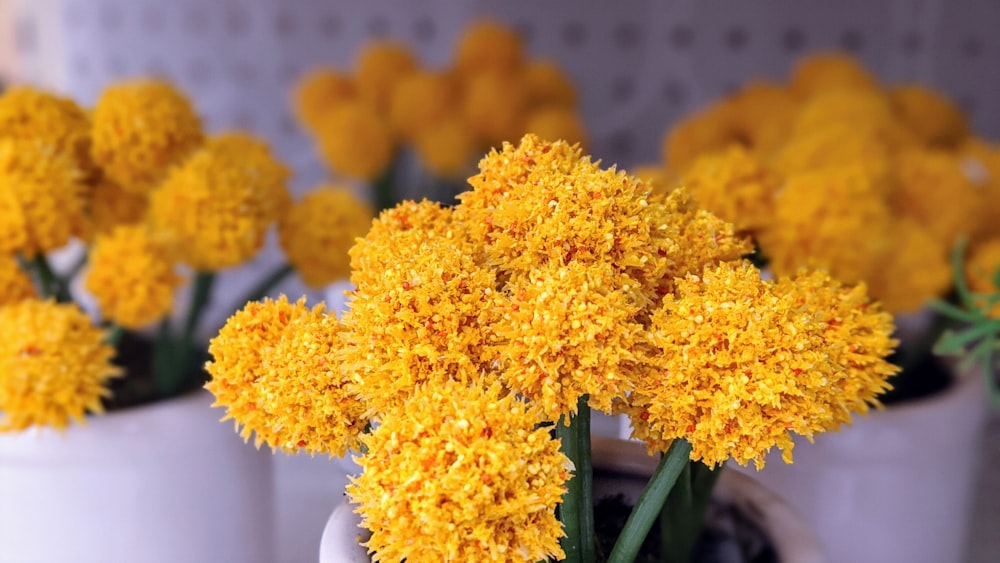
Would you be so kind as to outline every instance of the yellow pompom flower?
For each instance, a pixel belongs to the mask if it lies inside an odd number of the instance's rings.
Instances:
[[[884,254],[868,281],[871,296],[880,301],[887,311],[894,313],[916,312],[932,298],[943,296],[952,285],[952,270],[948,259],[950,247],[930,232],[925,225],[911,218],[901,217],[894,220],[888,230],[890,234]]]
[[[424,130],[417,135],[413,141],[415,151],[428,171],[442,177],[458,177],[466,175],[474,163],[474,154],[478,147],[475,136],[467,123],[459,116],[452,115],[433,127]]]
[[[528,93],[528,103],[530,107],[554,106],[570,109],[576,108],[577,98],[576,90],[572,82],[559,65],[552,61],[544,60],[535,60],[528,63],[523,71],[524,79]]]
[[[522,40],[514,30],[499,22],[491,20],[480,20],[468,25],[457,42],[455,53],[455,63],[460,72],[467,74],[478,73],[485,70],[505,73],[515,70],[523,64],[524,57]]]
[[[793,281],[773,283],[762,280],[759,271],[747,262],[727,262],[677,282],[677,295],[668,295],[652,318],[652,341],[662,354],[656,360],[657,371],[638,383],[628,411],[639,434],[651,437],[649,446],[653,452],[673,438],[686,438],[692,445],[691,458],[713,466],[731,459],[744,465],[752,461],[762,467],[765,454],[774,446],[783,450],[785,461],[791,463],[792,432],[808,437],[848,421],[851,412],[863,412],[887,386],[884,380],[897,370],[882,358],[893,349],[891,317],[867,302],[863,287],[845,290],[821,273]]]
[[[969,127],[965,116],[951,101],[939,93],[918,84],[907,84],[894,87],[889,92],[890,99],[897,116],[924,145],[945,148],[956,148],[969,134]]]
[[[802,58],[797,62],[790,78],[790,87],[799,97],[807,98],[818,94],[835,90],[848,89],[879,90],[875,77],[853,58],[844,53],[832,52],[812,54]]]
[[[261,172],[277,165],[272,160],[260,160],[264,155],[253,152],[232,153],[223,145],[209,143],[178,167],[174,168],[160,187],[151,194],[149,217],[155,228],[169,234],[177,244],[183,260],[195,269],[213,271],[237,265],[251,259],[263,245],[266,231],[274,221],[275,186],[271,182],[275,178]]]
[[[25,86],[17,86],[6,90],[0,98],[0,136],[17,138],[47,145],[55,152],[71,159],[84,176],[89,177],[94,171],[94,164],[91,158],[90,120],[87,115],[73,100]]]
[[[234,131],[219,134],[210,138],[207,142],[208,147],[214,152],[239,163],[245,174],[252,178],[255,187],[265,198],[265,211],[269,220],[278,220],[287,213],[292,204],[291,195],[286,185],[291,175],[290,169],[275,157],[267,144],[249,133]]]
[[[292,207],[279,224],[279,242],[289,261],[307,285],[318,288],[342,278],[347,278],[350,272],[350,260],[348,253],[356,238],[364,235],[370,227],[374,214],[370,205],[359,200],[346,187],[327,185],[311,191]]]
[[[924,224],[934,236],[947,245],[952,245],[960,234],[975,233],[988,210],[984,191],[970,181],[963,170],[961,160],[952,153],[941,150],[914,149],[898,154],[895,167],[896,187],[892,199],[892,205],[901,215],[912,218]]]
[[[701,154],[723,150],[734,143],[740,144],[746,141],[741,139],[734,128],[731,107],[724,103],[715,103],[707,108],[683,118],[668,131],[664,138],[662,151],[664,161],[668,168],[679,171],[687,169]]]
[[[723,152],[707,154],[697,160],[684,176],[682,182],[690,191],[692,196],[700,206],[712,212],[724,220],[733,223],[742,231],[754,232],[768,225],[772,218],[773,198],[781,182],[779,177],[764,166],[746,150],[739,146],[732,146]]]
[[[391,129],[386,119],[367,104],[358,101],[344,102],[327,115],[320,126],[318,133],[318,146],[320,155],[327,165],[339,174],[370,181],[375,179],[387,169],[393,156],[395,147]]]
[[[777,151],[769,163],[772,169],[785,176],[814,172],[820,169],[843,167],[861,167],[884,195],[891,189],[890,179],[897,146],[884,129],[869,123],[839,123],[795,135]]]
[[[145,194],[126,191],[106,177],[103,177],[90,187],[88,201],[88,209],[90,217],[90,224],[95,234],[109,233],[119,225],[134,225],[144,220],[148,207],[149,197]]]
[[[469,76],[465,85],[462,107],[463,115],[477,136],[490,145],[497,146],[505,142],[512,142],[520,138],[525,129],[525,111],[527,107],[528,93],[523,78],[520,74],[495,71],[482,71]]]
[[[358,438],[368,422],[361,417],[364,407],[350,389],[349,375],[335,362],[334,352],[341,328],[335,316],[324,311],[323,304],[307,309],[304,298],[293,304],[283,296],[275,301],[251,302],[231,317],[210,344],[209,352],[213,359],[205,365],[212,378],[206,386],[216,397],[214,405],[227,408],[224,420],[233,418],[241,428],[240,434],[247,441],[253,433],[256,446],[266,444],[276,450],[292,453],[302,451],[341,457],[350,449],[359,448]]]
[[[139,329],[168,315],[172,310],[176,290],[185,280],[174,271],[179,259],[175,250],[165,237],[152,232],[145,226],[118,226],[108,234],[99,235],[90,250],[89,267],[84,280],[85,287],[92,294],[106,319],[129,329]]]
[[[855,283],[869,279],[879,267],[888,245],[889,229],[892,223],[891,211],[868,175],[859,167],[821,169],[788,177],[785,184],[775,198],[774,215],[771,227],[763,230],[759,235],[760,248],[769,259],[769,266],[777,275],[792,275],[803,267],[825,269],[843,283]]]
[[[971,249],[965,267],[965,275],[969,289],[975,293],[994,295],[1000,290],[993,281],[1000,264],[1000,239],[992,239],[975,244]],[[1000,304],[991,309],[990,315],[995,318],[1000,316]]]
[[[9,256],[0,255],[0,307],[28,299],[38,297],[37,291],[28,275],[19,265],[15,259]]]
[[[587,135],[585,127],[581,119],[572,109],[557,107],[544,107],[529,113],[525,126],[526,131],[544,139],[561,140],[578,145],[586,151],[587,145]]]
[[[505,290],[512,296],[504,305],[504,315],[492,329],[504,344],[500,355],[505,367],[501,378],[509,388],[538,404],[548,420],[569,422],[569,417],[576,414],[579,399],[586,395],[590,406],[609,414],[614,401],[630,392],[631,382],[642,369],[642,358],[638,350],[643,342],[644,328],[637,318],[641,310],[637,282],[616,271],[612,264],[571,262],[565,266],[548,264],[510,281]]]
[[[794,124],[799,108],[799,102],[791,91],[782,85],[760,80],[748,83],[723,102],[727,109],[729,126],[732,130],[733,142],[737,142],[747,148],[758,157],[765,158],[774,153],[787,139]]]
[[[451,115],[459,101],[458,92],[453,80],[445,74],[428,71],[417,71],[400,79],[393,90],[390,100],[389,113],[392,125],[402,138],[412,140],[419,137],[421,133],[434,129]]]
[[[670,192],[681,184],[680,178],[671,170],[666,168],[660,164],[645,164],[633,168],[629,171],[633,176],[640,179],[649,185],[651,189],[651,193],[661,196],[665,196]]]
[[[558,542],[564,531],[554,513],[565,492],[572,465],[548,429],[539,427],[537,413],[515,395],[504,393],[497,384],[484,389],[458,383],[421,386],[405,410],[389,417],[362,439],[367,451],[357,459],[363,470],[348,486],[348,494],[362,518],[362,525],[373,533],[365,544],[378,562],[438,563],[444,561],[532,562],[566,557]]]
[[[416,71],[418,64],[412,52],[405,45],[390,41],[376,41],[368,44],[359,51],[355,63],[355,83],[359,96],[369,104],[380,111],[388,108],[393,91],[400,80],[410,73]]]
[[[34,426],[49,426],[59,429],[65,428],[72,421],[83,423],[86,412],[99,413],[103,411],[101,399],[110,394],[105,386],[109,379],[120,375],[120,369],[110,363],[116,350],[104,342],[105,332],[93,325],[90,318],[74,304],[58,304],[52,301],[29,299],[0,307],[0,432],[17,431]]]
[[[832,125],[843,124],[867,124],[885,127],[898,125],[888,96],[879,91],[846,89],[819,93],[802,103],[796,118],[794,130],[795,134],[806,133]]]
[[[171,166],[178,164],[200,146],[203,140],[201,121],[186,97],[167,82],[156,80],[135,80],[114,84],[102,93],[92,113],[93,158],[108,177],[127,191],[142,193],[151,190],[164,176]]]
[[[292,106],[293,112],[299,123],[307,130],[315,132],[323,121],[324,116],[341,103],[355,98],[357,94],[353,80],[336,69],[325,67],[320,67],[309,72],[298,80],[292,91]]]
[[[52,147],[35,143],[30,139],[0,138],[0,253],[23,253],[27,258],[63,247],[74,236],[82,236],[87,229],[83,198],[87,188],[81,183],[79,170],[70,157],[52,152]]]

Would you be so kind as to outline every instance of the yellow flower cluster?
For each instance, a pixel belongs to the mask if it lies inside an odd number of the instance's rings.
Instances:
[[[372,181],[385,173],[397,151],[404,145],[414,149],[427,171],[439,176],[458,178],[470,171],[473,155],[505,141],[514,141],[529,130],[545,138],[586,143],[586,130],[576,110],[576,93],[571,81],[554,62],[543,60],[527,60],[521,39],[513,29],[492,20],[471,23],[458,40],[451,65],[441,69],[424,68],[405,44],[388,41],[374,41],[358,52],[352,74],[323,66],[304,75],[292,92],[293,111],[303,128],[315,137],[320,156],[336,173]]]
[[[30,278],[20,267],[14,258],[0,255],[0,307],[27,299],[37,297],[37,292]]]
[[[733,225],[698,207],[685,188],[654,196],[648,183],[613,169],[602,169],[573,144],[543,141],[530,134],[487,155],[454,208],[428,202],[404,202],[381,213],[350,251],[353,289],[341,322],[287,301],[252,303],[231,318],[211,344],[212,391],[244,431],[277,448],[304,447],[341,454],[354,438],[362,443],[361,471],[348,490],[372,535],[368,545],[375,561],[531,561],[561,555],[555,509],[572,470],[546,426],[568,421],[585,401],[589,409],[632,414],[637,437],[645,438],[651,451],[664,451],[673,438],[691,442],[693,459],[709,463],[759,461],[772,446],[791,450],[791,432],[809,436],[838,426],[874,403],[896,369],[884,360],[894,347],[891,318],[867,298],[865,286],[845,287],[822,273],[764,282],[760,271],[740,258],[752,249]],[[326,426],[316,425],[317,416],[332,417]]]
[[[562,499],[572,466],[547,428],[540,428],[538,414],[520,399],[502,390],[499,385],[484,386],[454,382],[419,387],[405,410],[388,417],[371,433],[362,438],[367,451],[357,459],[363,470],[347,488],[371,537],[366,544],[377,562],[435,563],[445,561],[531,562],[566,557],[558,542],[563,533],[554,511]]]
[[[960,234],[973,236],[977,241],[1000,236],[994,209],[1000,209],[1000,149],[971,136],[964,115],[943,95],[916,85],[885,86],[855,60],[840,53],[819,53],[799,60],[786,83],[752,82],[676,124],[664,137],[662,176],[678,179],[670,185],[687,185],[696,201],[753,236],[774,274],[792,275],[801,267],[822,267],[844,283],[866,282],[875,296],[893,313],[912,312],[949,289],[947,252]]]
[[[105,385],[108,380],[119,375],[119,369],[111,364],[114,348],[104,343],[105,333],[93,325],[88,315],[74,305],[33,299],[26,300],[0,307],[0,432],[17,431],[33,426],[50,426],[60,429],[65,428],[71,421],[82,422],[86,412],[102,413],[101,399],[108,394]]]
[[[352,246],[355,239],[364,235],[370,226],[374,213],[369,205],[359,200],[345,187],[326,185],[317,188],[303,197],[284,217],[279,225],[280,244],[288,259],[306,284],[318,288],[329,284],[338,279],[347,278],[350,273],[350,259],[346,250]]]
[[[91,157],[91,125],[87,114],[70,99],[28,87],[12,87],[0,97],[0,137],[19,139],[47,147],[49,153],[62,154],[72,160],[81,176],[88,176],[94,173],[94,164]]]
[[[137,329],[163,318],[172,311],[175,291],[185,280],[174,271],[179,259],[174,246],[161,234],[155,233],[144,226],[119,226],[109,233],[97,237],[90,251],[89,268],[84,281],[86,288],[96,300],[106,319],[126,328]]]

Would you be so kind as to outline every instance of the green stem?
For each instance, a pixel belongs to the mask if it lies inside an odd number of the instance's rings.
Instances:
[[[562,522],[565,534],[560,543],[566,556],[565,563],[582,563],[580,518],[580,505],[582,498],[582,481],[575,472],[567,483],[567,491],[559,508],[559,515]],[[579,443],[574,426],[574,422],[572,418],[567,426],[562,419],[556,423],[556,435],[560,439],[563,452],[575,465],[579,457]]]
[[[71,297],[67,286],[55,273],[52,269],[45,255],[38,252],[28,265],[29,269],[33,272],[41,294],[45,298],[55,298],[57,302],[63,303],[67,303],[71,301]]]
[[[121,340],[124,333],[124,329],[121,325],[115,324],[111,324],[107,327],[107,331],[105,339],[105,343],[115,348],[117,348]]]
[[[576,466],[576,473],[575,478],[580,480],[580,501],[578,509],[581,537],[581,559],[583,563],[595,563],[597,559],[596,527],[595,522],[593,488],[593,477],[591,435],[591,411],[586,396],[579,398],[577,414],[572,423],[576,428],[576,434],[578,457],[574,462]]]
[[[662,457],[658,466],[635,506],[615,544],[608,560],[609,563],[630,563],[634,561],[646,536],[657,518],[669,493],[688,462],[692,446],[686,440],[676,439]]]
[[[264,299],[274,288],[288,277],[296,271],[290,263],[284,263],[274,270],[258,284],[250,290],[242,300],[232,310],[242,309],[247,303]]]
[[[210,271],[203,271],[196,274],[194,288],[191,303],[186,320],[183,335],[183,341],[185,348],[191,345],[194,339],[194,334],[199,322],[209,303],[211,296],[211,292],[215,277],[215,273]]]
[[[396,206],[399,202],[399,195],[396,189],[396,169],[399,161],[398,155],[392,158],[389,164],[380,176],[376,180],[373,187],[376,217],[382,211]]]
[[[171,333],[171,326],[169,316],[161,320],[156,337],[153,355],[154,381],[158,397],[168,397],[176,384],[176,366],[174,362],[174,357],[176,345]]]
[[[690,532],[691,520],[690,512],[693,504],[691,461],[684,466],[674,486],[670,491],[660,513],[661,545],[661,556],[663,563],[688,563],[690,552],[687,539]]]
[[[180,339],[175,341],[171,336],[169,322],[166,318],[161,324],[156,353],[156,376],[157,390],[162,399],[173,396],[184,387],[185,380],[197,367],[191,365],[196,329],[210,301],[212,288],[215,280],[215,272],[198,272],[195,277],[194,287],[191,302]]]

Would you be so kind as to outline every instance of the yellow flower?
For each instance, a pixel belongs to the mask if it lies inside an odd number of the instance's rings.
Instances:
[[[870,123],[838,123],[795,135],[775,154],[770,163],[771,167],[778,173],[786,176],[805,173],[811,173],[824,168],[847,167],[861,167],[884,195],[891,187],[890,176],[898,147],[882,127]]]
[[[367,45],[358,53],[355,63],[355,83],[359,96],[372,106],[380,111],[388,108],[393,90],[401,79],[417,69],[417,62],[412,53],[405,45],[389,41],[375,41]]]
[[[390,164],[395,147],[390,127],[386,120],[370,106],[357,101],[343,102],[326,116],[317,132],[320,155],[329,167],[338,173],[349,176],[371,181],[383,173]]]
[[[896,118],[891,106],[888,96],[879,91],[846,89],[818,93],[802,103],[795,121],[795,133],[803,133],[841,123],[858,124],[870,124],[882,126],[897,125]]]
[[[326,185],[312,191],[295,204],[279,224],[279,242],[288,259],[306,284],[318,288],[342,278],[347,278],[350,272],[348,251],[357,237],[363,236],[371,225],[373,211],[370,205],[359,200],[345,187]]]
[[[294,87],[292,94],[292,106],[294,114],[301,126],[314,133],[323,121],[324,116],[341,103],[345,101],[354,99],[357,95],[355,85],[351,78],[334,69],[325,67],[319,67],[309,72],[298,80]]]
[[[754,154],[762,158],[770,156],[787,140],[799,109],[799,102],[787,87],[760,80],[748,83],[724,101],[733,140],[746,147]]]
[[[30,278],[13,257],[0,255],[0,307],[39,296]]]
[[[266,231],[274,220],[276,195],[275,176],[269,173],[277,170],[280,165],[264,153],[255,151],[233,152],[227,144],[210,143],[174,169],[160,187],[151,194],[149,215],[154,227],[171,235],[178,245],[184,261],[198,270],[218,270],[237,265],[253,257],[263,245]]]
[[[185,280],[174,271],[179,258],[174,249],[165,238],[154,233],[144,226],[119,226],[107,234],[99,235],[90,251],[89,260],[90,266],[85,278],[85,287],[95,298],[106,319],[129,329],[139,329],[171,313],[176,290]]]
[[[72,236],[81,236],[87,229],[83,198],[86,189],[80,181],[80,171],[69,157],[53,152],[51,146],[35,143],[30,139],[1,138],[0,143],[0,252],[11,254],[21,252],[28,258],[65,246]]]
[[[364,243],[364,258],[385,265],[377,277],[358,284],[343,318],[345,329],[340,359],[344,367],[352,372],[373,418],[409,401],[414,389],[425,382],[440,382],[494,369],[496,339],[481,328],[493,324],[499,312],[496,275],[492,269],[479,265],[453,230],[438,234],[433,231],[417,233],[410,231],[396,234],[393,247],[384,247],[385,239]],[[373,227],[372,231],[383,230],[385,226]]]
[[[674,189],[680,185],[680,179],[676,176],[672,170],[666,168],[660,164],[648,164],[632,168],[630,172],[633,176],[640,179],[649,185],[652,193],[661,196],[665,196]]]
[[[908,84],[894,87],[889,91],[890,99],[897,116],[923,144],[943,148],[955,148],[969,135],[969,127],[965,116],[951,101],[939,93],[917,84]]]
[[[893,313],[916,312],[932,298],[943,296],[952,285],[952,270],[948,259],[950,247],[930,233],[925,225],[911,218],[901,217],[894,220],[888,230],[890,234],[884,253],[868,282],[871,295],[882,303],[886,310]]]
[[[21,430],[33,426],[50,426],[60,429],[65,428],[72,420],[82,423],[86,412],[100,413],[103,409],[101,399],[109,394],[105,386],[109,379],[120,375],[120,370],[110,362],[115,352],[113,347],[104,343],[105,333],[92,324],[90,318],[75,305],[30,299],[0,307],[0,432]]]
[[[350,390],[348,374],[335,362],[334,352],[340,327],[334,315],[325,313],[323,304],[307,309],[304,297],[293,305],[283,296],[276,301],[251,302],[231,317],[210,344],[209,352],[214,359],[205,365],[212,378],[206,386],[217,398],[214,406],[226,407],[225,419],[234,419],[241,428],[240,434],[247,441],[253,433],[257,447],[264,443],[277,450],[293,453],[299,450],[342,457],[347,450],[358,448],[358,437],[368,423],[361,416],[364,407]]]
[[[790,176],[776,197],[772,225],[759,234],[760,247],[770,260],[769,266],[777,275],[792,275],[803,267],[826,269],[841,282],[852,283],[870,279],[878,268],[887,248],[892,216],[889,208],[867,174],[859,167],[823,169]]]
[[[965,274],[968,287],[972,292],[992,295],[996,295],[1000,289],[993,282],[995,274],[1000,266],[1000,239],[992,239],[975,244],[971,249],[965,267]],[[1000,305],[996,305],[989,313],[994,318],[1000,317]]]
[[[514,70],[522,65],[524,57],[521,39],[515,31],[500,22],[489,20],[479,20],[467,26],[458,41],[455,52],[455,63],[460,72],[467,74],[478,73],[485,70],[506,73]]]
[[[625,396],[642,365],[642,357],[637,350],[643,341],[644,329],[638,318],[641,308],[637,282],[616,271],[612,264],[571,262],[565,266],[548,264],[510,281],[505,289],[511,296],[505,307],[502,319],[491,329],[504,343],[500,356],[505,366],[502,379],[509,388],[538,404],[548,420],[557,421],[563,416],[567,425],[570,415],[576,413],[578,400],[586,394],[591,407],[610,414],[613,401]]]
[[[472,165],[474,152],[477,147],[476,139],[468,124],[459,116],[450,116],[431,128],[426,129],[418,134],[414,140],[414,148],[426,168],[432,173],[442,177],[458,177],[464,175]]]
[[[157,80],[135,80],[114,84],[102,93],[93,112],[93,158],[109,178],[127,191],[141,193],[148,192],[162,179],[170,167],[177,164],[199,147],[203,140],[201,121],[184,95],[168,83]]]
[[[951,246],[958,235],[974,233],[987,212],[984,191],[970,181],[963,170],[961,162],[954,154],[940,150],[915,149],[899,153],[895,166],[896,188],[892,200],[893,207],[904,216],[910,217],[924,224],[933,235],[947,245]]]
[[[722,152],[708,154],[698,159],[684,176],[682,182],[690,191],[694,199],[702,207],[711,211],[724,220],[735,224],[740,230],[753,232],[768,225],[772,219],[774,195],[780,184],[780,178],[757,161],[747,150],[735,145]]]
[[[576,90],[572,82],[559,65],[552,61],[544,60],[530,61],[523,70],[528,96],[528,104],[532,107],[555,106],[570,109],[575,109],[577,102]]]
[[[400,79],[393,90],[390,100],[389,113],[392,125],[402,138],[410,140],[417,138],[423,133],[435,129],[453,113],[459,100],[455,82],[446,74],[427,71],[416,71]]]
[[[775,283],[763,281],[758,270],[747,262],[727,262],[677,282],[677,295],[668,295],[652,320],[652,343],[662,352],[656,363],[658,370],[638,383],[629,410],[638,435],[652,437],[648,445],[653,452],[673,438],[686,438],[692,445],[691,458],[715,466],[731,458],[744,465],[752,460],[762,467],[765,453],[775,446],[783,450],[786,462],[791,462],[792,432],[810,437],[816,432],[832,429],[849,420],[850,412],[863,412],[887,386],[884,380],[897,369],[882,358],[893,349],[891,317],[867,301],[863,287],[843,288],[821,273]]]
[[[532,562],[565,557],[558,540],[564,534],[554,512],[565,492],[571,464],[547,428],[539,428],[537,414],[515,395],[503,393],[497,385],[484,389],[457,383],[421,386],[404,412],[387,418],[371,433],[362,438],[368,451],[357,459],[363,470],[348,486],[348,494],[372,535],[366,545],[373,553],[373,561],[421,563],[456,561]]]
[[[743,143],[732,125],[732,113],[729,105],[722,103],[716,103],[701,111],[690,115],[682,119],[671,128],[664,137],[662,153],[665,164],[672,170],[685,170],[702,154],[722,150],[734,143]]]
[[[879,88],[876,79],[861,65],[853,58],[843,53],[833,52],[813,54],[802,58],[797,62],[790,78],[790,88],[801,97],[807,98],[822,93],[842,89],[854,89],[875,90]]]
[[[491,145],[499,145],[504,142],[517,140],[524,132],[525,110],[527,106],[527,89],[520,74],[507,74],[496,71],[483,71],[469,76],[465,85],[462,107],[463,116],[477,136]]]
[[[265,211],[269,220],[278,220],[287,213],[292,204],[291,195],[287,187],[287,182],[291,175],[289,168],[275,157],[266,143],[248,133],[240,132],[225,132],[212,137],[207,142],[209,149],[238,163],[244,173],[251,177],[256,188],[265,198]]]
[[[528,115],[525,128],[527,132],[532,133],[543,139],[561,140],[578,145],[585,150],[587,146],[587,135],[585,127],[581,119],[572,109],[556,107],[544,107],[532,112]]]
[[[91,176],[95,167],[91,157],[90,121],[86,114],[73,100],[61,97],[26,86],[17,86],[9,89],[0,96],[0,136],[21,139],[47,145],[55,152],[71,159],[84,176]]]
[[[91,225],[95,234],[102,234],[109,233],[119,225],[134,225],[144,220],[147,211],[149,199],[146,194],[130,192],[123,189],[106,177],[103,177],[90,186],[88,204]]]

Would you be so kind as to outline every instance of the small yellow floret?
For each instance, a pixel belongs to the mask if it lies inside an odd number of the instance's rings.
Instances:
[[[465,86],[462,108],[463,115],[478,137],[493,146],[498,146],[505,142],[515,142],[524,132],[528,91],[522,75],[515,73],[506,73],[493,70],[478,72],[468,77]]]
[[[525,127],[526,132],[532,133],[543,139],[562,140],[572,144],[577,144],[586,151],[588,139],[584,123],[573,109],[558,107],[544,107],[529,113]]]
[[[335,108],[344,101],[354,99],[357,95],[353,80],[336,69],[321,67],[311,71],[299,79],[295,85],[292,94],[292,109],[300,125],[313,132],[319,128],[326,114]]]
[[[459,39],[455,49],[455,64],[460,71],[467,74],[488,70],[507,72],[514,70],[522,64],[524,57],[521,38],[514,30],[499,22],[491,20],[480,20],[468,25]]]
[[[91,157],[90,121],[86,113],[73,100],[25,86],[19,86],[8,89],[0,97],[0,137],[12,137],[50,146],[54,151],[71,159],[84,176],[88,177],[93,174],[95,167]]]
[[[321,157],[331,169],[340,174],[370,181],[375,179],[386,170],[390,163],[395,147],[391,129],[386,119],[370,106],[359,101],[352,101],[341,104],[324,118],[318,133],[318,148]]]
[[[571,80],[555,62],[543,60],[529,62],[524,71],[524,78],[528,92],[528,102],[531,107],[554,106],[572,109],[576,108],[576,90]]]
[[[746,150],[738,146],[732,146],[723,152],[708,154],[698,159],[683,177],[682,182],[690,191],[696,202],[702,207],[711,211],[724,220],[734,223],[740,230],[753,232],[768,225],[772,219],[773,207],[773,198],[781,182],[779,177],[760,163]]]
[[[908,84],[891,88],[890,99],[898,117],[921,142],[927,145],[943,148],[955,148],[969,135],[969,127],[966,117],[949,99],[937,92],[917,84]]]
[[[103,411],[101,400],[110,394],[105,386],[109,379],[120,375],[120,370],[111,363],[116,350],[104,342],[105,332],[93,325],[90,318],[75,305],[30,299],[0,307],[0,432],[21,430],[33,426],[50,426],[62,430],[72,421],[83,423],[86,412],[99,413]]]
[[[412,52],[403,44],[390,41],[376,41],[368,44],[358,52],[355,64],[355,83],[359,96],[373,107],[381,111],[388,108],[393,90],[401,79],[417,69],[418,64]]]
[[[110,233],[116,226],[137,224],[145,218],[149,199],[146,194],[130,192],[123,189],[106,177],[102,177],[89,189],[88,207],[93,234]]]
[[[455,83],[449,75],[427,71],[417,71],[400,79],[393,90],[390,100],[389,113],[392,125],[402,138],[412,141],[423,133],[435,129],[453,114],[459,99]]]
[[[0,307],[38,296],[37,291],[27,273],[22,269],[14,258],[7,256],[0,255]]]
[[[800,59],[796,64],[790,79],[790,88],[801,97],[810,97],[814,95],[840,89],[851,89],[878,90],[877,80],[856,60],[845,53],[833,52],[826,53],[816,53]]]
[[[468,124],[459,116],[452,115],[437,125],[421,132],[414,140],[414,149],[429,172],[442,177],[466,177],[474,164],[474,156],[477,145],[476,139]]]

